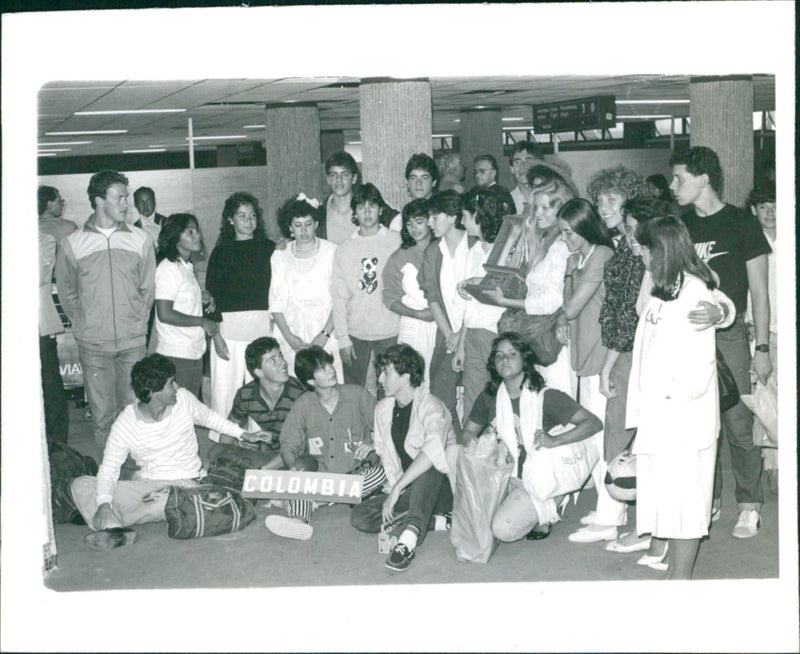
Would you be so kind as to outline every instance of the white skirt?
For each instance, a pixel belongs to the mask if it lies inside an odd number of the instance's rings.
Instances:
[[[429,386],[429,372],[432,355],[435,346],[437,325],[434,321],[428,322],[406,316],[400,316],[398,332],[398,342],[409,345],[422,355],[425,362],[425,376],[422,386],[427,389]]]
[[[699,539],[707,534],[710,521],[717,442],[711,446],[700,451],[678,451],[661,454],[637,454],[636,463],[637,488],[636,497],[636,516],[638,533],[666,539]]]

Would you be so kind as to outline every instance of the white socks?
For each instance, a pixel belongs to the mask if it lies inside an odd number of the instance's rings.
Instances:
[[[405,529],[400,536],[398,540],[397,544],[405,544],[409,551],[413,551],[416,546],[418,538],[418,534],[414,530],[410,529]]]

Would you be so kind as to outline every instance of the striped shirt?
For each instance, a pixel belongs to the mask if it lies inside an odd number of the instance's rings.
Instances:
[[[236,393],[229,416],[229,420],[233,421],[243,428],[247,428],[248,418],[252,418],[262,430],[271,432],[277,436],[270,447],[276,451],[280,447],[277,437],[290,410],[296,399],[306,391],[296,378],[290,377],[288,382],[284,384],[283,391],[273,409],[270,408],[260,392],[259,381],[255,379],[241,387]]]
[[[201,471],[201,461],[198,454],[198,444],[195,429],[195,423],[240,439],[243,429],[214,412],[203,404],[189,391],[180,387],[177,392],[177,403],[167,410],[161,420],[152,423],[141,420],[136,413],[136,402],[127,406],[117,418],[111,429],[97,477],[97,504],[112,502],[120,470],[129,453],[140,468],[138,478],[153,480],[172,480],[197,478]]]

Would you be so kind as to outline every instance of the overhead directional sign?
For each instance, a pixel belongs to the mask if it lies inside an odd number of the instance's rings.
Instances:
[[[539,133],[570,131],[588,129],[599,129],[613,127],[616,123],[616,116],[615,95],[602,95],[574,100],[537,105],[533,109],[533,116],[534,132]]]

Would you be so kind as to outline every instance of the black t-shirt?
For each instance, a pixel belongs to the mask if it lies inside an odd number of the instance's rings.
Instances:
[[[544,392],[542,424],[543,429],[547,432],[555,426],[569,423],[576,412],[580,409],[580,405],[562,391],[547,388]],[[470,413],[469,420],[484,428],[494,419],[496,412],[496,398],[483,391],[476,400]],[[512,407],[515,415],[519,416],[519,397],[515,400],[512,399]]]
[[[413,401],[403,408],[396,403],[393,410],[391,433],[393,443],[396,451],[400,459],[401,465],[403,471],[407,470],[413,460],[407,453],[404,447],[404,443],[408,431]]]
[[[746,262],[761,255],[770,253],[771,249],[756,218],[750,214],[730,204],[725,204],[721,210],[709,216],[699,217],[693,208],[682,216],[700,258],[708,264],[720,277],[720,290],[732,300],[739,314],[744,315],[747,305],[748,282]]]

